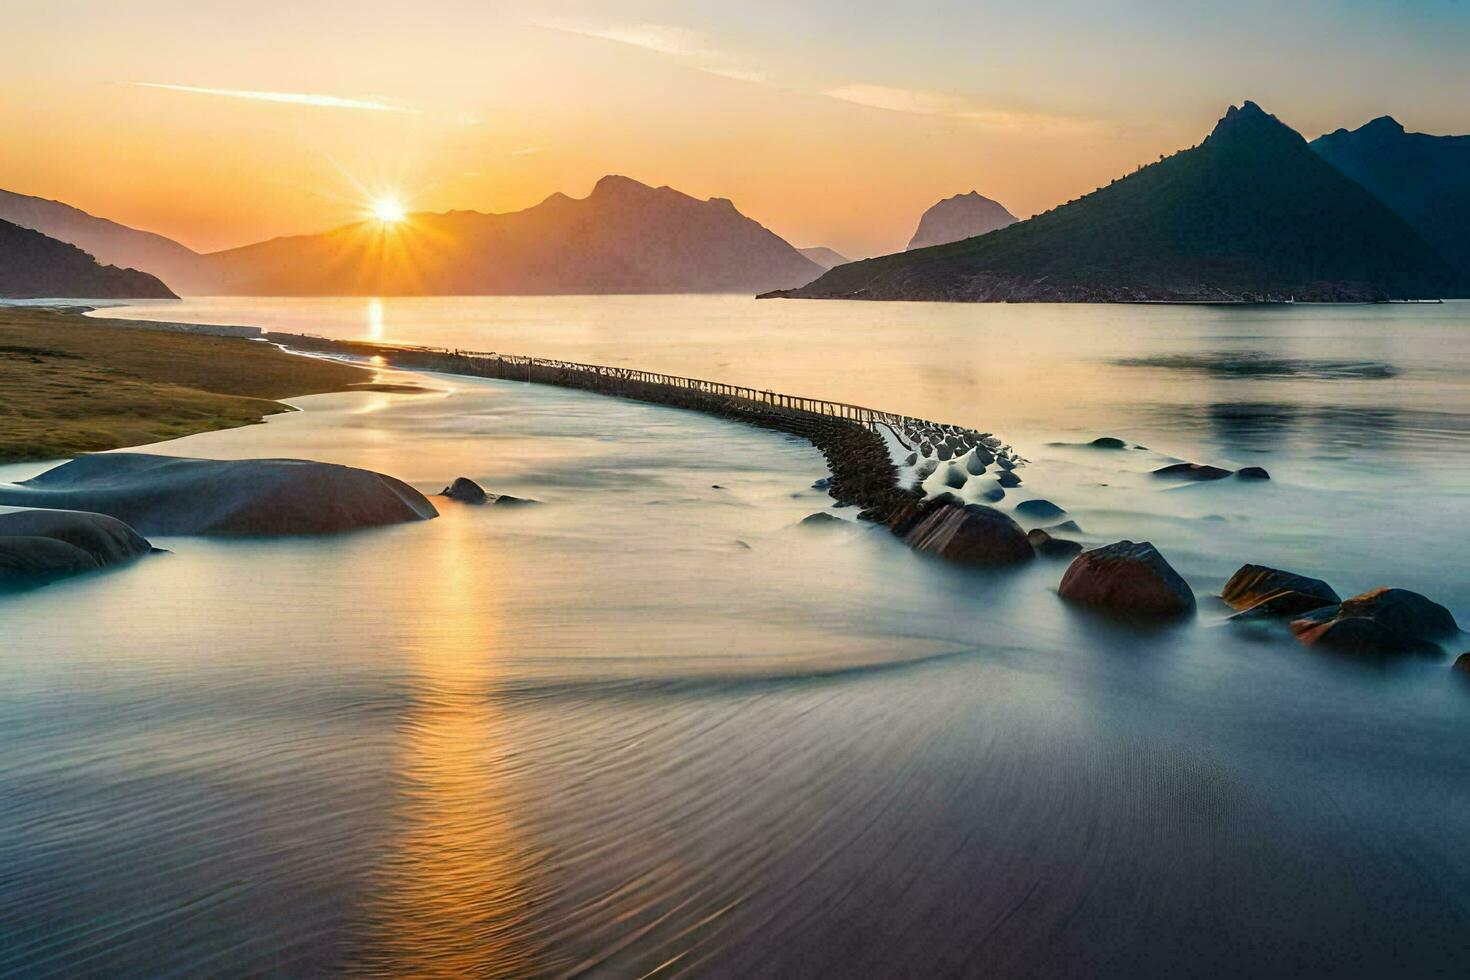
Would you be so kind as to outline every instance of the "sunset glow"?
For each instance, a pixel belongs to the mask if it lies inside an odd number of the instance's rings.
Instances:
[[[371,213],[374,219],[382,223],[391,224],[403,221],[406,216],[406,209],[402,202],[395,197],[386,196],[374,200],[371,204]]]

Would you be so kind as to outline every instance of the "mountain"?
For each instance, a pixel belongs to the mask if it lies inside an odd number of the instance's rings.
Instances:
[[[796,249],[803,255],[824,270],[850,262],[850,259],[830,248],[819,246]]]
[[[729,200],[715,198],[703,202],[667,187],[653,188],[622,176],[606,176],[584,200],[557,193],[527,210],[503,214],[457,211],[438,214],[418,213],[399,223],[362,222],[317,235],[282,238],[206,256],[214,291],[226,294],[279,295],[591,294],[606,293],[749,292],[803,285],[823,270],[778,236],[740,213]]]
[[[1322,158],[1380,198],[1407,221],[1447,259],[1465,281],[1470,281],[1470,136],[1438,136],[1407,132],[1392,116],[1375,119],[1356,130],[1340,129],[1309,144]]]
[[[805,298],[902,299],[968,301],[1243,301],[1293,297],[1301,300],[1340,301],[1435,297],[1451,293],[1455,276],[1436,250],[1385,204],[1314,154],[1302,137],[1251,102],[1230,109],[1204,142],[1139,170],[1077,200],[979,238],[857,262],[833,269],[806,287],[775,294]]]
[[[91,254],[100,262],[149,272],[177,288],[185,288],[200,271],[202,256],[184,246],[160,235],[131,228],[91,214],[61,202],[0,190],[0,219],[40,232],[52,238],[74,245]]]
[[[100,265],[88,254],[77,247],[7,221],[0,221],[0,297],[15,298],[177,298],[161,281],[149,274],[132,269]]]
[[[1003,228],[1015,223],[1019,220],[999,203],[972,191],[942,200],[925,211],[907,248],[912,250],[959,241]]]

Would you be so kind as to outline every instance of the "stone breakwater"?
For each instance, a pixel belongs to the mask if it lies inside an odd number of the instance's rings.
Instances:
[[[831,474],[825,489],[841,505],[858,507],[862,518],[896,528],[912,516],[925,495],[920,490],[902,487],[888,442],[879,431],[886,428],[916,458],[952,459],[977,449],[1013,468],[1023,462],[1011,449],[989,433],[852,405],[702,380],[629,369],[521,356],[343,341],[293,334],[269,333],[265,339],[293,350],[371,358],[394,367],[544,384],[584,390],[695,411],[805,438],[823,453]]]

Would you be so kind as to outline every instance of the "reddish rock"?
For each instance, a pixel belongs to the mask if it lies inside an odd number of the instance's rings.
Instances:
[[[953,504],[944,504],[930,510],[904,537],[905,542],[918,551],[935,554],[948,560],[969,564],[998,565],[1014,564],[1029,560],[1035,555],[1025,533],[1010,517],[992,508],[976,504],[960,507]]]
[[[1150,542],[1121,541],[1080,554],[1069,566],[1059,587],[1062,598],[1128,615],[1162,618],[1184,615],[1195,610],[1195,599],[1192,590]]]

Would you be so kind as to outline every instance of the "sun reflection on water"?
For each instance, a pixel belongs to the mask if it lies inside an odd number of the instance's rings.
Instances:
[[[400,724],[401,742],[397,772],[402,799],[394,851],[383,859],[364,945],[367,968],[412,976],[530,976],[540,959],[532,945],[530,870],[534,863],[514,823],[508,798],[515,753],[500,711],[487,696],[500,672],[497,661],[502,651],[502,620],[498,605],[502,569],[495,552],[478,547],[472,537],[482,530],[473,513],[448,515],[433,523],[444,536],[436,573],[408,589],[418,588],[418,644],[404,653],[415,690],[414,704]]]

